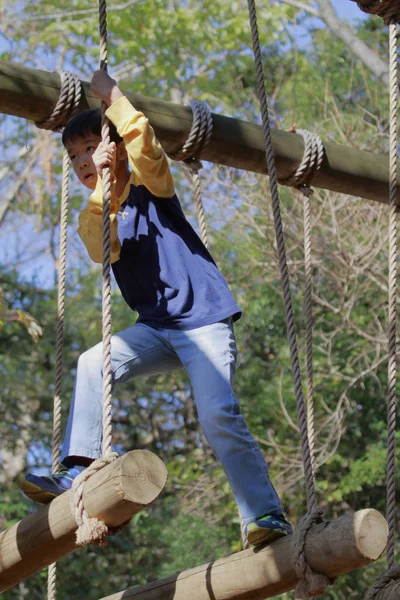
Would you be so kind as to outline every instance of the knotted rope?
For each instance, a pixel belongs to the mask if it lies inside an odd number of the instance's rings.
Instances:
[[[283,291],[286,323],[289,342],[299,427],[301,439],[301,449],[306,481],[308,513],[307,517],[312,518],[316,507],[315,485],[312,461],[308,437],[305,405],[302,387],[295,327],[285,246],[281,216],[277,177],[269,121],[269,115],[258,29],[256,9],[254,0],[248,0],[248,4],[253,50],[256,69],[264,136],[265,149],[271,194],[278,253],[278,257]],[[301,592],[304,597],[311,597],[315,589],[320,590],[321,576],[315,573],[308,567],[306,574],[304,570],[299,575],[305,583],[301,585]],[[298,548],[305,545],[305,539],[309,528],[301,528],[299,533],[300,543],[294,547],[294,562],[299,561],[298,554]],[[326,578],[325,586],[330,582]]]
[[[283,185],[295,187],[305,195],[310,195],[312,192],[308,185],[321,166],[324,154],[324,149],[322,140],[317,134],[304,129],[293,129],[292,132],[300,134],[303,138],[304,142],[304,153],[300,164],[295,173],[287,178],[278,180],[279,183]]]
[[[68,71],[62,70],[59,73],[61,81],[60,91],[58,100],[51,114],[45,119],[34,124],[39,128],[55,131],[60,131],[65,125],[68,120],[77,112],[82,93],[82,87],[79,78],[74,74]]]
[[[211,138],[213,127],[213,122],[211,110],[205,102],[194,100],[190,102],[193,114],[192,126],[188,137],[185,143],[178,151],[169,154],[170,159],[182,161],[185,167],[190,173],[192,180],[192,186],[195,197],[197,216],[200,229],[200,238],[208,250],[209,247],[206,223],[201,194],[201,184],[199,175],[199,171],[202,167],[202,163],[198,159],[201,153],[209,143]]]
[[[76,544],[80,546],[91,543],[97,546],[107,546],[107,535],[109,535],[109,529],[104,522],[96,518],[90,518],[85,509],[83,499],[84,488],[87,481],[94,473],[100,470],[105,466],[118,458],[118,454],[112,452],[101,458],[96,460],[77,477],[74,480],[72,485],[70,501],[71,510],[78,525],[78,529],[76,533]]]
[[[301,162],[295,173],[287,178],[278,180],[280,184],[294,187],[302,194],[303,200],[304,247],[305,281],[305,305],[306,327],[306,362],[307,384],[307,423],[309,442],[313,471],[315,477],[315,443],[313,365],[313,329],[312,306],[312,268],[311,245],[311,216],[310,197],[313,191],[309,184],[312,180],[316,172],[320,169],[324,155],[324,148],[322,140],[316,133],[303,129],[292,128],[291,132],[300,134],[304,141],[304,150]]]
[[[400,23],[400,0],[373,0],[367,5],[357,2],[358,7],[364,12],[382,17],[386,25],[389,25],[391,23]]]
[[[388,391],[387,414],[387,481],[386,516],[389,528],[388,544],[386,553],[387,565],[387,572],[376,581],[367,593],[366,600],[372,600],[391,580],[400,578],[400,567],[395,565],[395,549],[396,529],[395,525],[396,511],[395,466],[396,435],[396,413],[397,409],[396,392],[397,366],[396,348],[397,344],[396,326],[397,322],[397,257],[398,253],[397,230],[397,166],[398,162],[397,147],[397,94],[398,86],[397,63],[397,27],[395,22],[391,22],[389,26],[389,42],[390,112],[389,159],[389,282],[388,339]]]

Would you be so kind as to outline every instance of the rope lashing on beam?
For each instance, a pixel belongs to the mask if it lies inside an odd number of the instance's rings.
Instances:
[[[305,195],[309,195],[313,192],[309,186],[315,173],[320,169],[324,155],[324,148],[322,140],[316,133],[303,129],[293,129],[292,132],[300,134],[304,141],[304,151],[301,163],[294,174],[284,179],[279,179],[278,182],[283,185],[295,187]]]
[[[77,112],[82,93],[82,88],[80,80],[75,74],[62,69],[59,73],[61,81],[60,91],[58,100],[50,115],[45,119],[39,122],[34,122],[38,128],[56,131],[60,131],[71,117]]]
[[[71,490],[70,504],[72,512],[78,525],[78,529],[76,533],[76,545],[81,546],[90,543],[97,546],[107,546],[107,535],[110,535],[109,529],[104,522],[96,518],[90,518],[84,506],[83,497],[84,488],[87,480],[95,473],[118,458],[118,453],[109,453],[108,455],[95,461],[84,470],[79,476],[74,479]]]
[[[251,30],[251,34],[260,103],[264,137],[265,152],[268,170],[278,254],[279,265],[285,310],[285,317],[289,343],[297,411],[301,440],[301,449],[306,482],[308,512],[300,524],[298,538],[293,548],[293,560],[295,564],[301,561],[306,561],[305,556],[299,558],[299,549],[304,548],[306,536],[313,522],[322,515],[317,507],[313,465],[308,436],[306,410],[303,394],[297,341],[290,287],[289,274],[286,256],[285,242],[283,232],[278,185],[269,118],[269,113],[258,27],[255,0],[248,0],[248,6]],[[324,590],[330,583],[329,579],[323,575],[314,573],[308,565],[306,569],[302,569],[299,575],[302,580],[296,588],[296,598],[301,593],[308,598],[312,597],[314,589],[322,590],[322,583],[324,579]]]
[[[199,175],[199,171],[202,167],[202,163],[198,159],[202,151],[210,143],[213,127],[213,122],[211,110],[205,102],[194,100],[190,102],[193,114],[192,126],[188,138],[182,147],[178,150],[168,155],[172,160],[183,161],[184,166],[189,172],[191,176],[193,189],[195,196],[196,208],[200,231],[200,237],[205,246],[209,248],[205,216],[202,202],[201,189],[201,184]]]
[[[364,4],[360,2],[357,2],[358,7],[364,12],[370,14],[379,16],[383,19],[385,24],[388,25],[392,22],[400,23],[400,0],[373,0],[368,4]]]
[[[324,511],[321,507],[314,506],[314,508],[305,515],[295,530],[292,536],[292,563],[299,581],[296,587],[295,594],[295,598],[311,598],[315,596],[322,595],[326,590],[327,585],[333,583],[335,579],[329,579],[324,575],[318,573],[314,573],[307,562],[305,554],[305,546],[307,534],[314,525],[322,522]]]

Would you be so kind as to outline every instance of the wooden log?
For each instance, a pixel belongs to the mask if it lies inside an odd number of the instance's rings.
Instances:
[[[388,585],[376,595],[376,600],[400,600],[400,581],[394,581]]]
[[[291,563],[291,537],[281,539],[266,547],[247,550],[216,561],[140,587],[125,590],[102,599],[109,600],[261,600],[281,594],[294,588],[297,582],[297,577]],[[375,560],[383,553],[387,543],[388,527],[385,518],[378,512],[372,509],[365,509],[316,526],[307,537],[306,548],[306,557],[311,567],[316,571],[324,574],[331,578],[366,565]]]
[[[382,2],[382,0],[350,0],[357,3],[362,11],[374,15],[381,16],[387,26],[392,18],[397,24],[400,23],[400,0],[392,0],[388,2]]]
[[[77,526],[70,508],[70,492],[68,491],[9,529],[0,534],[0,592],[4,591],[76,549],[75,534]],[[110,527],[118,526],[149,505],[159,496],[167,481],[167,470],[161,459],[149,451],[143,450],[135,450],[124,455],[94,474],[86,483],[83,497],[85,507],[89,516],[101,519]]]
[[[321,168],[313,179],[313,186],[387,203],[388,199],[388,157],[324,142],[325,155]],[[0,112],[35,121],[43,120],[50,114],[58,99],[60,87],[60,79],[58,74],[29,68],[9,62],[0,61]],[[267,173],[262,126],[235,119],[213,114],[214,126],[211,141],[200,157],[205,160],[236,168],[259,173]],[[192,123],[191,108],[134,93],[124,92],[135,107],[143,111],[148,117],[160,141],[167,152],[177,151],[187,139]],[[278,130],[271,130],[278,177],[284,179],[295,172],[301,161],[305,143],[300,135]],[[89,93],[89,83],[83,82],[84,93],[80,105],[81,109],[99,105],[99,101]]]

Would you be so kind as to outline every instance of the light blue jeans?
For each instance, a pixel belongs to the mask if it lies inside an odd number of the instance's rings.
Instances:
[[[245,523],[263,514],[279,514],[283,512],[282,505],[269,477],[267,464],[241,413],[238,401],[232,389],[236,360],[236,343],[230,318],[221,322],[191,330],[156,329],[143,324],[137,324],[117,334],[112,337],[112,371],[114,384],[142,375],[160,374],[184,367],[190,378],[200,423],[214,453],[223,466],[239,509]],[[62,460],[68,456],[99,457],[102,451],[102,343],[79,356],[75,387],[63,449]]]

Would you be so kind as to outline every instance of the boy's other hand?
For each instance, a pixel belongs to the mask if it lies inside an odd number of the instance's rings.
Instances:
[[[98,70],[93,73],[91,84],[91,90],[92,94],[98,98],[103,101],[109,106],[115,102],[120,98],[123,97],[123,94],[119,88],[116,81],[108,75],[108,73],[103,70]]]
[[[109,166],[110,170],[111,182],[114,178],[115,169],[116,165],[116,145],[113,141],[107,144],[102,141],[94,152],[92,156],[93,162],[96,168],[98,175],[101,176],[104,167]]]

